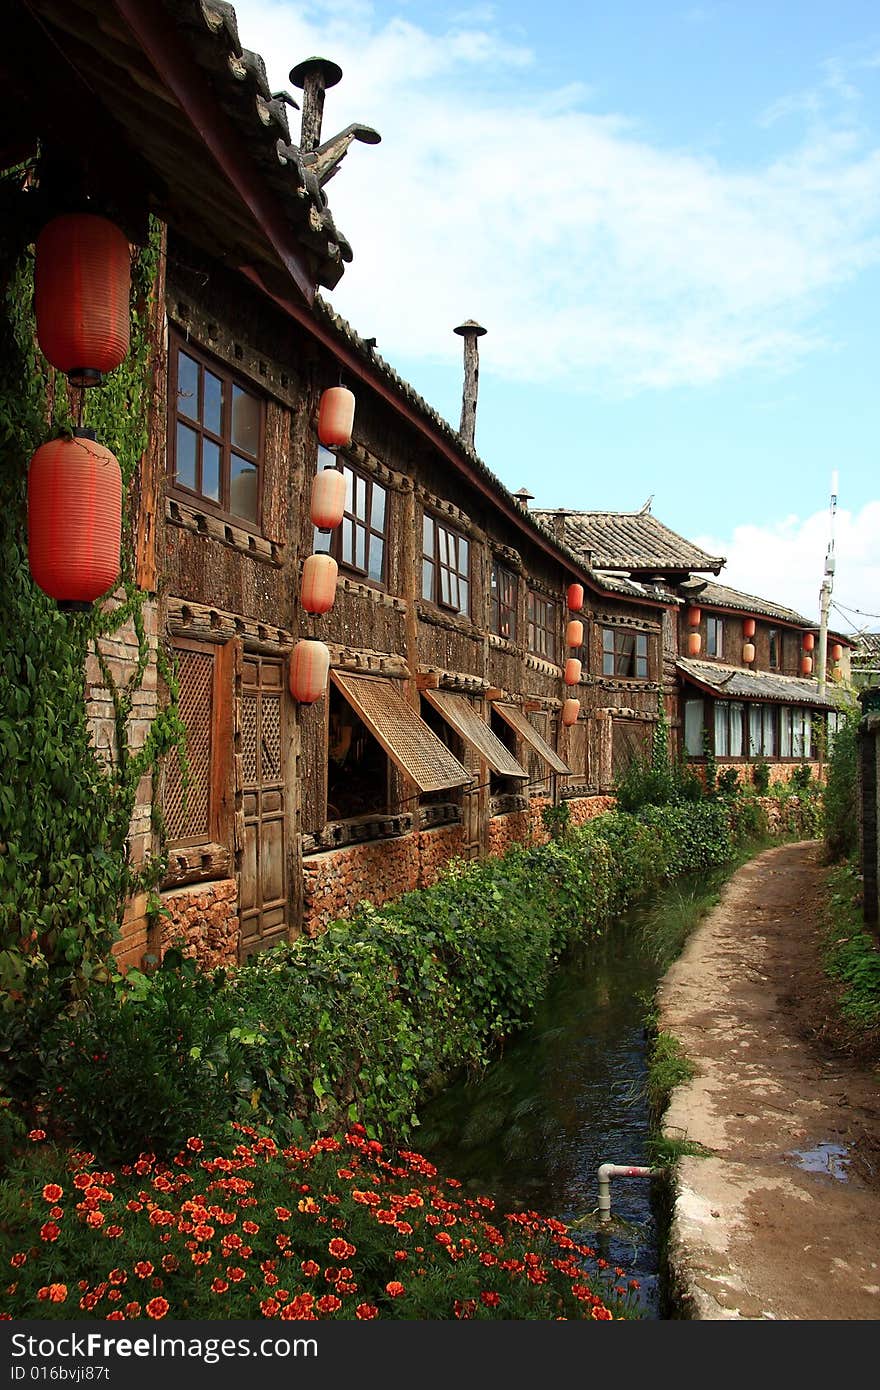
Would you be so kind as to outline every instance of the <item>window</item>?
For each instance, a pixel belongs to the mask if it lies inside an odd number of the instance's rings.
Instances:
[[[232,739],[232,711],[231,707],[233,644],[214,645],[176,637],[174,647],[179,685],[179,712],[186,729],[185,748],[187,783],[185,789],[176,750],[165,759],[162,807],[168,844],[183,847],[223,841],[227,831],[223,789],[231,779],[229,756]]]
[[[501,637],[512,640],[516,638],[517,596],[518,588],[516,575],[501,564],[493,561],[490,581],[491,601],[490,630]]]
[[[346,461],[342,461],[340,470],[346,478],[346,498],[342,523],[331,532],[314,530],[314,550],[331,554],[341,567],[355,573],[371,583],[382,586],[385,578],[385,544],[387,536],[387,496],[385,487],[359,471]],[[318,469],[333,465],[333,457],[324,447],[319,447]]]
[[[530,588],[528,596],[528,647],[531,652],[553,662],[557,662],[558,652],[558,638],[559,604]]]
[[[748,754],[749,758],[775,757],[777,749],[776,718],[776,707],[771,705],[749,704],[749,750]]]
[[[647,635],[643,633],[634,633],[621,629],[603,628],[603,675],[648,680],[648,642]]]
[[[236,380],[226,368],[207,359],[190,346],[172,339],[169,369],[170,398],[169,411],[168,465],[174,487],[197,497],[222,512],[257,527],[260,521],[260,491],[264,428],[264,401]]]
[[[422,597],[456,613],[469,614],[469,543],[465,537],[449,529],[433,516],[425,513],[423,520]]]
[[[738,758],[743,755],[744,717],[744,705],[739,702],[716,701],[714,711],[714,724],[715,740],[714,751],[716,756]]]
[[[702,699],[688,699],[685,703],[685,748],[689,757],[702,757],[704,753],[703,739],[704,717],[704,703]]]
[[[770,669],[779,669],[780,665],[780,633],[778,629],[768,629],[768,636],[769,651],[768,664]]]
[[[710,616],[707,619],[707,655],[712,657],[721,658],[723,650],[723,619]]]

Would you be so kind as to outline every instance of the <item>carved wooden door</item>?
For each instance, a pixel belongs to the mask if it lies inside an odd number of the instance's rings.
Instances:
[[[283,665],[279,659],[245,653],[242,661],[241,730],[243,835],[239,877],[240,951],[242,958],[286,938],[288,926],[285,807],[283,751],[284,746]]]

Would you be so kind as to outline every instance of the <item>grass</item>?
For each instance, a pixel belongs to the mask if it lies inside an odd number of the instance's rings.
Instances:
[[[669,1167],[683,1156],[709,1157],[713,1152],[697,1141],[689,1139],[685,1136],[677,1137],[654,1133],[648,1142],[647,1148],[650,1164],[655,1167]]]
[[[694,1074],[694,1067],[684,1052],[678,1039],[670,1032],[660,1031],[655,1036],[651,1045],[648,1060],[647,1095],[652,1114],[659,1115],[666,1109],[671,1094],[675,1087],[691,1079]]]
[[[839,981],[843,987],[839,1002],[840,1012],[847,1021],[866,1032],[880,1026],[880,953],[876,939],[865,929],[860,906],[860,883],[854,864],[846,863],[834,867],[830,872],[828,881],[831,892],[825,914],[825,966],[830,977]]]

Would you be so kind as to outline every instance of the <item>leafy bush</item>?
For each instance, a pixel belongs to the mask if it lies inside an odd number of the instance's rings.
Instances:
[[[743,792],[737,769],[731,766],[723,769],[717,776],[716,783],[716,791],[721,797],[732,798],[738,797]]]
[[[828,857],[834,861],[848,858],[858,851],[857,765],[857,738],[860,715],[859,709],[855,707],[847,711],[845,720],[836,733],[827,766],[824,796],[824,833]]]
[[[791,769],[789,780],[791,787],[799,790],[803,790],[811,788],[813,784],[812,770],[809,764],[801,764]]]
[[[770,769],[769,764],[765,761],[759,761],[753,765],[752,772],[753,783],[759,795],[767,795],[770,784]]]

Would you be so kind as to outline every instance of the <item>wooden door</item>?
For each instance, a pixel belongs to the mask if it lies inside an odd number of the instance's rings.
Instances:
[[[243,841],[239,875],[240,949],[242,958],[287,938],[288,932],[287,863],[283,756],[284,740],[284,691],[282,660],[245,653],[242,662],[241,724]]]

